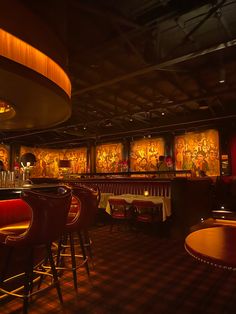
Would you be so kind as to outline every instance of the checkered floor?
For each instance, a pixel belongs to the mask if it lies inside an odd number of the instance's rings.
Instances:
[[[214,268],[196,261],[184,251],[183,240],[175,240],[146,234],[141,231],[138,235],[130,231],[124,231],[114,228],[113,232],[109,233],[109,225],[93,229],[91,233],[93,242],[94,258],[94,267],[91,272],[89,280],[83,267],[78,271],[79,283],[79,293],[75,294],[70,273],[65,274],[61,282],[64,301],[63,309],[59,303],[55,289],[51,290],[44,295],[35,298],[30,306],[29,313],[43,314],[49,313],[108,314],[142,314],[147,313],[174,314],[234,314],[236,310],[236,273],[221,269]],[[14,300],[0,306],[0,314],[21,313],[22,301]]]

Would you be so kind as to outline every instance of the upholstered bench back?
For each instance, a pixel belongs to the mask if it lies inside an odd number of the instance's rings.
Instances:
[[[144,193],[144,191],[148,191],[149,195],[171,197],[171,181],[149,181],[147,180],[143,181],[119,180],[82,180],[72,183],[78,185],[96,186],[99,188],[101,193],[114,193],[114,195],[129,194],[138,194],[140,195]]]

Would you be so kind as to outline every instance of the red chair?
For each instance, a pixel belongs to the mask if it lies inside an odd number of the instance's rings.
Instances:
[[[162,221],[162,204],[155,204],[151,201],[138,200],[134,200],[132,203],[134,211],[136,225],[137,229],[139,224],[147,224],[151,225],[152,229],[152,231],[155,231],[155,227],[157,223]]]
[[[0,290],[2,293],[21,298],[23,299],[23,313],[27,313],[29,300],[33,295],[45,289],[45,287],[34,292],[33,291],[33,285],[39,275],[38,267],[40,267],[40,274],[42,273],[41,264],[34,265],[36,252],[38,254],[38,249],[43,247],[46,249],[45,258],[49,261],[51,272],[47,271],[43,273],[51,277],[56,288],[60,302],[63,303],[58,277],[52,254],[51,246],[52,242],[58,240],[58,239],[64,230],[71,202],[71,190],[66,187],[59,187],[55,193],[48,193],[30,190],[28,191],[24,191],[21,196],[22,200],[28,204],[32,213],[30,223],[27,229],[21,233],[14,233],[14,229],[0,231],[0,242],[11,249],[10,252],[15,253],[11,250],[18,247],[24,248],[25,252],[26,263],[24,272],[11,278],[4,278],[4,274],[2,271],[0,286]],[[4,289],[4,284],[19,277],[23,277],[24,281],[23,289],[19,288],[19,292],[23,291],[23,295],[15,292]],[[7,258],[5,267],[3,267],[4,273],[5,271],[10,261]]]
[[[85,250],[86,247],[89,252],[90,259],[92,257],[91,246],[91,241],[89,236],[88,229],[94,223],[97,210],[98,203],[97,192],[91,188],[86,187],[82,186],[74,186],[72,189],[72,200],[71,207],[69,212],[66,226],[64,235],[59,242],[58,250],[57,263],[57,267],[66,270],[71,270],[73,274],[74,287],[77,292],[78,287],[77,282],[77,274],[76,270],[83,265],[85,266],[88,275],[90,274],[88,262],[88,257]],[[80,255],[76,254],[74,236],[76,233],[78,237],[79,243],[82,253],[83,263],[77,264],[76,258],[80,258]],[[65,263],[65,257],[70,257],[72,267],[68,267]],[[70,253],[66,253],[66,249],[70,249]],[[69,245],[66,244],[69,237]]]
[[[132,218],[133,218],[132,214],[132,210],[130,204],[125,201],[126,200],[121,199],[117,199],[111,198],[113,199],[109,199],[110,208],[111,212],[111,220],[110,231],[112,231],[114,223],[119,222],[119,223],[123,222],[125,225],[129,225],[130,228],[131,226]]]

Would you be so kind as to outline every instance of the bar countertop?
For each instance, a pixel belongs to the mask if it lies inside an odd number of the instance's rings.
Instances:
[[[45,192],[51,192],[57,188],[58,186],[62,186],[64,184],[23,184],[22,186],[16,187],[12,187],[0,188],[0,200],[13,199],[15,199],[20,198],[22,191],[31,189],[36,190],[41,190]]]

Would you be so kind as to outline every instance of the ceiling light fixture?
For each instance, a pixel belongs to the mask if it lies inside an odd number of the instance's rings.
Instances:
[[[225,69],[226,68],[222,67],[220,68],[219,79],[219,83],[223,84],[224,83],[225,83],[226,76]]]

